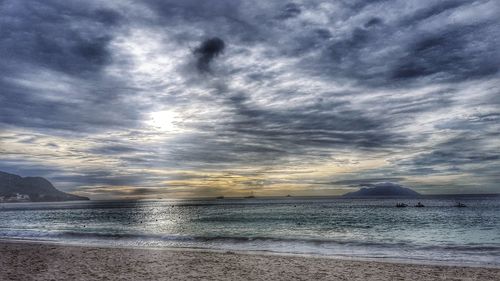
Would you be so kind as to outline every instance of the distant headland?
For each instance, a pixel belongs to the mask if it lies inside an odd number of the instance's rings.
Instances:
[[[56,189],[47,179],[40,177],[23,177],[13,174],[6,173],[0,171],[0,202],[39,202],[62,201],[85,200],[89,200],[89,198],[66,193]]]
[[[372,197],[402,197],[409,198],[420,197],[421,194],[409,188],[403,187],[397,184],[391,183],[378,183],[372,185],[368,187],[364,187],[354,192],[350,192],[343,195],[342,197],[349,198]]]

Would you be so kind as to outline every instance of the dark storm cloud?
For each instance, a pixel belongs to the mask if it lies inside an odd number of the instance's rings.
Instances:
[[[83,171],[79,174],[70,174],[61,176],[61,175],[52,176],[51,179],[62,182],[69,182],[74,183],[80,185],[97,185],[120,186],[127,186],[140,185],[144,184],[147,177],[147,175],[143,175],[139,174],[138,175],[122,174],[111,171],[92,171]]]
[[[388,1],[386,0],[358,0],[348,1],[350,0],[344,1],[345,0],[339,2],[343,3],[341,4],[351,10],[350,12],[352,13],[358,13],[362,10],[372,5],[376,5]]]
[[[462,9],[468,9],[471,5],[470,1],[447,1],[437,3],[410,13],[401,15],[400,20],[377,18],[368,18],[364,24],[355,24],[350,32],[337,35],[333,43],[324,42],[320,61],[314,65],[322,64],[323,73],[336,77],[351,79],[359,83],[374,86],[390,85],[403,87],[414,86],[414,82],[424,79],[431,80],[435,82],[448,82],[487,77],[498,73],[500,62],[500,53],[498,49],[498,37],[500,33],[500,24],[498,20],[490,17],[479,19],[473,22],[452,22],[449,11],[454,11]],[[437,27],[424,27],[431,24]]]
[[[331,46],[331,55],[335,62],[339,62],[347,58],[351,54],[355,52],[359,49],[365,48],[370,40],[370,35],[371,37],[370,31],[360,28],[355,28],[351,35],[347,38],[339,41],[335,43]]]
[[[0,85],[4,87],[0,100],[4,107],[0,116],[0,123],[14,125],[22,127],[45,129],[55,129],[80,132],[89,131],[98,131],[106,128],[115,127],[128,127],[133,126],[138,118],[138,112],[134,111],[133,108],[127,109],[127,104],[103,93],[95,98],[84,100],[78,103],[70,99],[65,99],[64,93],[61,93],[61,99],[57,100],[46,100],[43,96],[44,90],[33,94],[32,89],[4,80]],[[111,105],[115,107],[115,111],[109,111]],[[26,115],[27,108],[29,108],[29,115]],[[116,105],[124,105],[121,107]]]
[[[209,2],[202,2],[195,0],[186,0],[182,1],[172,0],[147,0],[146,3],[152,7],[154,11],[158,12],[162,16],[166,17],[171,16],[178,16],[178,17],[191,19],[195,21],[201,20],[210,17],[224,17],[237,16],[239,12],[239,8],[241,5],[241,1],[224,0]]]
[[[264,38],[261,33],[262,27],[257,21],[256,15],[252,14],[252,8],[259,7],[246,2],[230,0],[209,1],[186,0],[182,1],[174,0],[148,0],[143,3],[147,5],[158,15],[159,24],[165,24],[171,26],[176,26],[182,31],[187,27],[199,29],[206,36],[212,36],[215,34],[231,35],[231,40],[254,41]],[[187,40],[190,36],[183,32],[180,32],[180,40]],[[260,16],[260,20],[269,20]]]
[[[499,61],[498,51],[494,45],[487,45],[477,44],[488,36],[486,32],[479,27],[474,25],[458,26],[447,29],[440,33],[426,34],[421,36],[412,43],[407,50],[408,54],[398,60],[391,78],[398,79],[406,79],[419,78],[434,75],[443,75],[438,80],[447,80],[456,81],[466,79],[478,78],[497,73],[499,69]]]
[[[195,134],[178,139],[171,147],[171,153],[169,157],[183,162],[198,163],[213,165],[232,163],[248,163],[277,164],[289,157],[327,157],[329,149],[389,150],[404,145],[409,141],[405,135],[391,131],[391,122],[384,117],[366,116],[363,112],[350,109],[348,103],[321,100],[309,106],[299,106],[282,110],[257,108],[246,95],[240,94],[227,96],[225,102],[230,118],[225,119],[215,127],[198,127],[196,131],[205,132],[204,134]]]
[[[197,58],[197,66],[198,70],[202,72],[206,72],[210,71],[210,63],[218,56],[223,53],[225,48],[225,44],[223,40],[217,37],[216,37],[205,40],[194,50],[194,53]]]
[[[496,165],[500,162],[500,154],[496,148],[487,148],[486,143],[486,139],[478,135],[466,134],[462,134],[429,148],[430,152],[421,153],[418,156],[396,162],[397,165],[409,167],[410,171],[417,174],[427,174],[447,172],[458,172],[467,171],[476,165],[486,165],[483,169],[495,169]]]
[[[0,171],[19,175],[24,177],[27,176],[35,176],[56,174],[62,172],[57,168],[33,163],[28,160],[11,160],[5,157],[0,157]]]
[[[275,142],[293,144],[299,146],[321,146],[325,147],[332,146],[351,146],[361,148],[378,148],[397,144],[401,144],[405,142],[404,136],[393,134],[388,128],[384,127],[387,123],[382,119],[378,120],[373,117],[364,116],[363,112],[350,109],[346,104],[340,103],[320,101],[309,106],[302,106],[281,111],[277,110],[266,110],[253,107],[243,98],[231,99],[235,117],[232,122],[228,123],[228,130],[240,135],[246,135],[256,138],[268,139]]]
[[[377,17],[374,17],[367,21],[364,25],[365,28],[369,28],[383,24],[383,20]]]
[[[136,108],[128,106],[128,102],[120,97],[130,94],[130,89],[123,87],[123,83],[115,78],[109,79],[101,71],[113,62],[110,43],[123,20],[119,12],[91,3],[79,4],[61,1],[5,1],[0,8],[0,35],[1,39],[0,44],[0,71],[3,75],[0,79],[2,111],[0,115],[0,125],[11,125],[42,130],[52,129],[79,132],[97,131],[114,127],[134,126],[140,114]]]
[[[301,13],[301,9],[300,8],[297,4],[293,3],[289,3],[285,5],[281,13],[278,17],[280,19],[284,19],[293,18],[297,16]]]
[[[194,134],[182,137],[172,143],[171,149],[168,153],[168,158],[178,163],[182,163],[184,167],[195,167],[199,168],[203,167],[212,168],[242,164],[253,162],[265,164],[275,163],[279,163],[283,156],[288,154],[285,150],[278,147],[277,143],[273,143],[267,140],[253,140],[237,135],[225,132],[215,133],[207,135],[201,134]]]
[[[2,16],[0,35],[2,39],[0,46],[0,52],[3,58],[3,67],[16,63],[38,64],[38,65],[67,73],[80,74],[90,74],[97,71],[111,59],[110,53],[107,47],[111,37],[107,31],[117,23],[120,17],[115,11],[89,7],[85,5],[77,6],[73,4],[57,1],[8,1],[2,5],[0,12]]]
[[[411,16],[403,18],[400,23],[402,25],[411,25],[416,24],[422,21],[441,14],[448,11],[455,9],[463,5],[470,4],[475,1],[451,0],[447,1],[439,1],[426,7],[416,10]]]

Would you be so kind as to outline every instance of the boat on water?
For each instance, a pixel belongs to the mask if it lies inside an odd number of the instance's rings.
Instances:
[[[248,199],[255,198],[253,191],[252,190],[251,195],[243,197]]]
[[[420,202],[419,202],[414,206],[417,207],[426,207]]]
[[[408,205],[404,203],[398,203],[397,202],[396,207],[401,208],[407,207]]]
[[[454,206],[459,208],[468,207],[466,205],[460,202],[459,202]]]
[[[224,196],[217,196],[216,199],[224,199]]]

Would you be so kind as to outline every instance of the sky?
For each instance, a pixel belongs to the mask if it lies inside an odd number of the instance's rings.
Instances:
[[[500,5],[497,0],[455,1],[402,0],[398,1],[368,0],[307,1],[171,0],[116,1],[106,0],[69,1],[0,0],[0,170],[25,176],[44,176],[61,190],[98,199],[135,198],[175,198],[217,196],[236,196],[330,195],[342,194],[362,187],[386,183],[408,187],[424,194],[466,193],[500,193]]]

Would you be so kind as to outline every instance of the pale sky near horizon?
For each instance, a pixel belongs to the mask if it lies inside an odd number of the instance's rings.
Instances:
[[[168,198],[210,196],[281,195],[335,195],[383,182],[406,186],[425,194],[450,193],[500,193],[500,4],[497,0],[457,1],[399,0],[300,1],[178,0],[110,1],[0,0],[0,170],[25,176],[44,176],[61,190],[97,199],[116,198]]]

